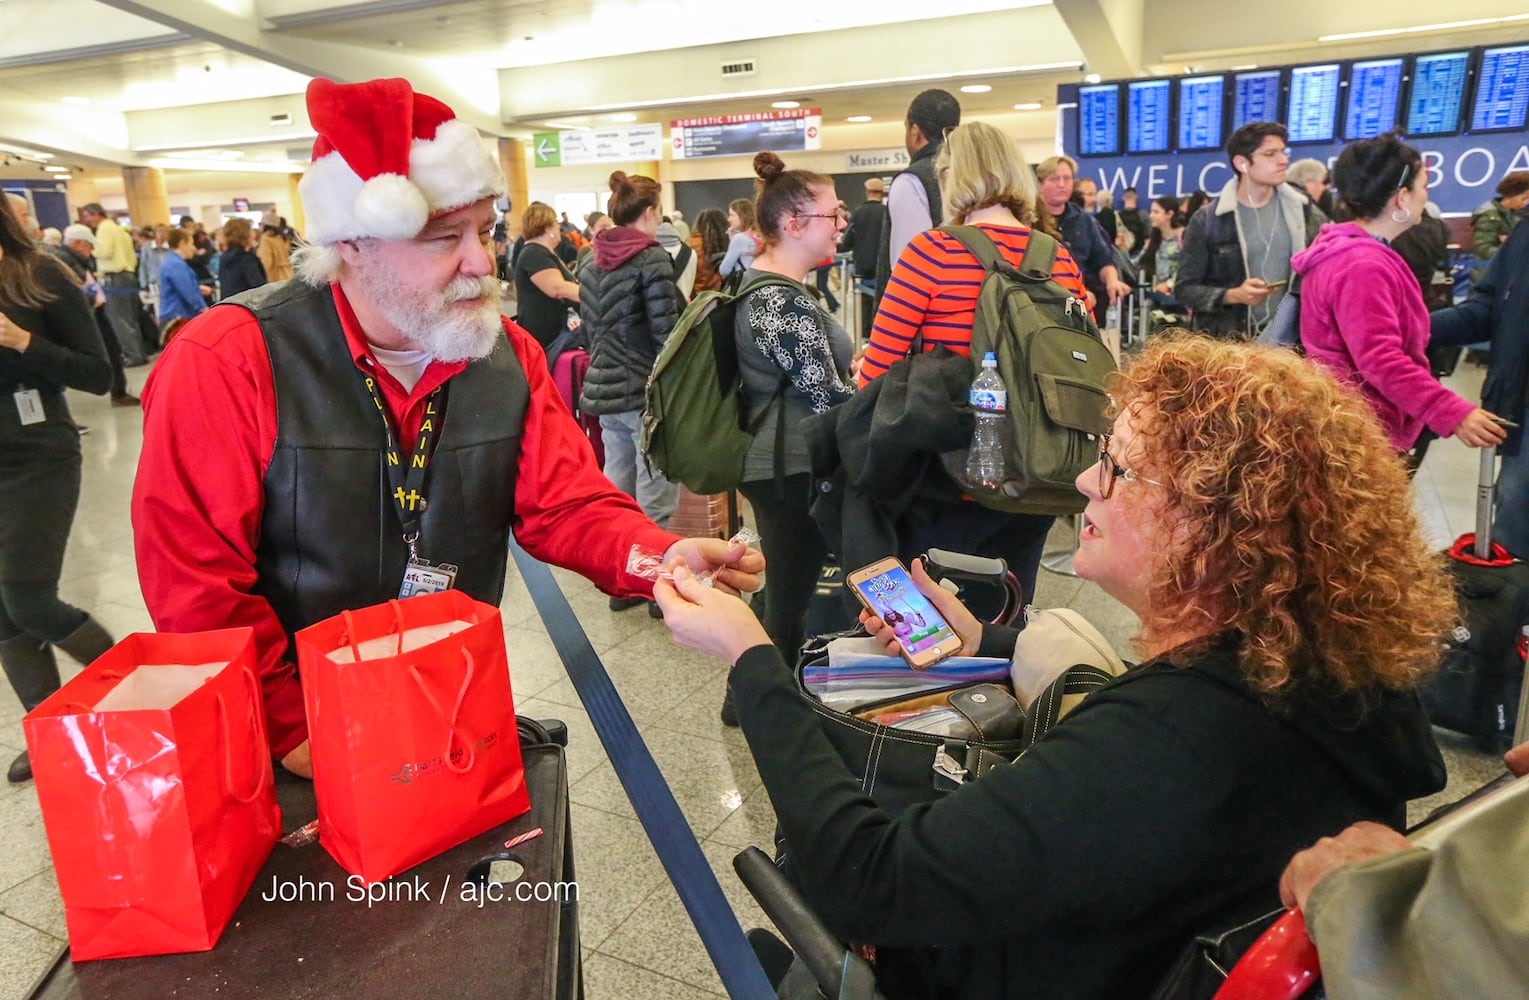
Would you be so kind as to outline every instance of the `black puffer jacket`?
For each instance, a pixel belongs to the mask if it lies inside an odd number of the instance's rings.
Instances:
[[[579,403],[586,413],[611,414],[638,411],[644,407],[646,382],[658,353],[678,321],[679,309],[672,259],[654,239],[630,227],[617,227],[600,232],[594,242],[594,255],[579,272],[581,320],[592,357]]]

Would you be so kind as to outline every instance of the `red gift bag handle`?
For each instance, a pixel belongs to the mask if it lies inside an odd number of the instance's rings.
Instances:
[[[475,664],[471,654],[465,647],[461,652],[467,669],[449,717],[445,713],[427,686],[418,668],[411,664],[409,671],[423,695],[448,728],[447,746],[444,756],[445,766],[455,773],[462,774],[471,770],[475,763],[475,751],[468,741],[457,730],[457,721],[475,671]],[[459,741],[465,752],[465,764],[459,768],[452,763],[451,746],[454,741]]]
[[[363,658],[357,640],[357,630],[354,624],[351,610],[344,610],[341,614],[346,627],[340,641],[349,644],[357,663],[361,662]],[[397,648],[394,655],[401,655],[403,651],[402,644],[404,631],[400,603],[399,599],[390,599],[389,603],[394,613],[393,625],[388,634],[397,634]]]
[[[1284,915],[1260,937],[1238,962],[1215,996],[1215,1000],[1294,1000],[1307,992],[1321,975],[1320,964],[1315,946],[1309,937],[1304,916],[1300,910],[1292,910]]]
[[[215,698],[224,737],[225,751],[223,755],[224,791],[236,801],[242,804],[251,804],[258,798],[264,787],[264,769],[258,758],[261,748],[257,748],[257,761],[255,769],[255,783],[248,795],[241,794],[235,790],[233,770],[233,751],[234,743],[224,695],[220,691]],[[244,668],[241,672],[252,697],[257,700],[253,703],[257,705],[262,694],[252,671]]]

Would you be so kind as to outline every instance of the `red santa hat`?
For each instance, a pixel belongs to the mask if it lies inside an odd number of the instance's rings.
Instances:
[[[307,87],[308,117],[318,134],[311,164],[299,183],[309,241],[320,246],[356,238],[411,239],[419,233],[431,216],[505,193],[506,181],[497,161],[472,126],[457,119],[452,109],[439,100],[415,92],[407,79],[383,79],[348,85],[317,77]]]

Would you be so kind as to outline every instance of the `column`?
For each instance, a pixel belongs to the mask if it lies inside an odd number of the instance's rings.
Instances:
[[[163,171],[153,167],[123,167],[124,192],[129,215],[135,228],[171,223],[167,188]]]
[[[521,231],[521,216],[530,202],[526,144],[523,140],[502,138],[498,141],[498,153],[501,167],[507,180],[507,192],[510,202],[510,209],[506,216],[507,233],[512,241]]]
[[[291,209],[291,213],[287,218],[289,227],[300,234],[305,233],[306,226],[304,206],[299,191],[300,174],[288,174],[288,190]]]

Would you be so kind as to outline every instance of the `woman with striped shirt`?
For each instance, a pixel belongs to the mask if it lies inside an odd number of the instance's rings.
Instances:
[[[985,276],[983,266],[958,240],[937,228],[917,234],[897,260],[873,325],[859,375],[861,386],[885,373],[890,366],[911,352],[915,336],[922,333],[922,350],[928,352],[941,346],[968,356],[977,300]],[[1018,267],[1037,221],[1034,173],[1009,138],[990,124],[974,121],[951,130],[936,164],[947,225],[975,225],[991,238],[1004,258]],[[1023,586],[1027,599],[1032,599],[1042,548],[1053,517],[1010,514],[965,501],[911,514],[899,528],[900,554],[905,561],[933,546],[1004,558]],[[1079,299],[1086,295],[1080,270],[1064,246],[1058,248],[1052,276]]]

